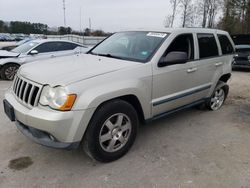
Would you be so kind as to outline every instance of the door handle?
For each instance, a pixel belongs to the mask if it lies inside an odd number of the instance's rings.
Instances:
[[[51,55],[51,58],[54,58],[55,56],[56,55]]]
[[[197,71],[199,69],[195,68],[191,68],[187,70],[187,73],[192,73]]]
[[[223,64],[223,62],[219,62],[214,65],[217,67],[224,65]]]

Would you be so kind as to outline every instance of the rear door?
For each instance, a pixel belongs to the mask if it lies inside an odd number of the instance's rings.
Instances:
[[[78,52],[74,50],[80,45],[74,44],[76,43],[64,42],[56,42],[55,47],[56,51],[53,55],[54,57],[58,57],[63,56],[72,55],[77,53]]]
[[[221,61],[222,61],[224,66],[220,67],[221,70],[225,73],[231,72],[231,67],[233,62],[233,58],[235,55],[235,51],[234,44],[229,34],[224,34],[222,33],[217,35],[218,36],[219,44],[221,48]]]
[[[220,50],[218,44],[218,42],[214,33],[196,33],[196,39],[198,51],[198,59],[194,63],[198,69],[196,74],[196,78],[194,82],[201,87],[203,86],[207,89],[203,92],[199,93],[198,98],[203,99],[209,97],[209,91],[210,91],[212,86],[213,86],[215,75],[221,75],[221,69],[223,65],[223,61],[220,57]]]

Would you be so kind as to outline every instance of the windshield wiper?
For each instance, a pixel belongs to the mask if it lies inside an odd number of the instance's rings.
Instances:
[[[90,52],[88,53],[90,54],[100,56],[112,58],[118,59],[122,59],[123,61],[123,58],[121,57],[115,56],[111,54],[107,53],[108,54],[101,54]]]
[[[106,57],[119,59],[123,59],[123,58],[116,56],[113,55],[108,53],[109,54],[97,54],[100,56]]]

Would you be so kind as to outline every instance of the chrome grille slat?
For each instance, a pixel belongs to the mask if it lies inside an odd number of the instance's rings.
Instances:
[[[31,102],[31,100],[34,90],[34,85],[33,85],[30,92],[28,100],[28,104],[32,103]]]
[[[21,81],[19,78],[15,89],[15,94],[17,94],[19,85],[20,85],[20,81]]]
[[[22,83],[20,87],[18,97],[21,99],[22,90],[24,86],[24,83],[26,82],[22,81]]]
[[[17,77],[16,76],[14,80],[13,84],[14,82],[12,89],[15,90],[16,83],[17,81]]]
[[[41,89],[39,89],[37,94],[35,100],[34,104],[38,104],[38,101],[41,93]]]
[[[21,103],[22,103],[29,108],[32,108],[38,105],[38,103],[40,95],[42,89],[42,85],[40,85],[31,81],[21,77],[17,75],[13,83],[12,89],[15,96],[17,100]]]
[[[16,88],[19,80],[17,76],[16,78],[13,89],[14,93],[16,93]]]
[[[26,104],[25,99],[27,92],[29,83],[26,83],[26,85],[23,96],[22,100],[23,100]]]
[[[20,89],[22,82],[21,78],[17,88],[17,92],[16,94],[19,98]]]

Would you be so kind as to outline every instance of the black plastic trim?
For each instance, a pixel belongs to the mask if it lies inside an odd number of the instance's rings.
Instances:
[[[153,103],[153,106],[157,106],[171,101],[181,98],[197,93],[211,88],[212,85],[208,85],[210,86],[206,86],[198,89],[192,90],[194,91],[187,92],[183,94],[178,95],[173,97],[171,97],[167,99],[166,99]]]

